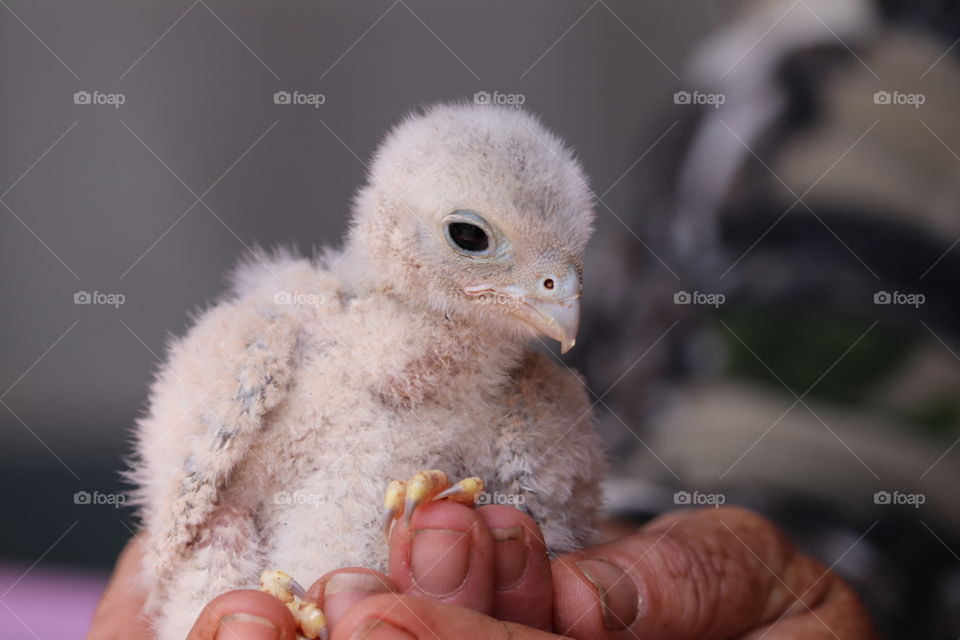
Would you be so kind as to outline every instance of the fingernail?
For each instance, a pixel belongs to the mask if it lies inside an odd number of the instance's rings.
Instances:
[[[377,575],[361,572],[343,572],[332,575],[324,585],[323,610],[329,625],[333,626],[348,609],[358,602],[374,594],[392,592],[391,588]]]
[[[447,529],[423,529],[414,532],[410,563],[412,574],[417,587],[425,593],[436,596],[444,596],[453,592],[465,582],[469,565],[472,543],[470,535],[465,532]]]
[[[384,621],[378,620],[371,620],[363,624],[354,631],[349,640],[417,640],[412,635]]]
[[[604,560],[586,560],[575,563],[588,579],[597,587],[600,597],[604,626],[610,630],[619,630],[630,626],[638,615],[639,607],[639,597],[636,586],[633,581],[619,566]]]
[[[221,619],[215,636],[216,640],[278,640],[280,633],[278,628],[268,619],[255,615],[243,613],[235,613]]]
[[[496,586],[497,590],[507,590],[517,585],[525,573],[529,556],[528,548],[523,539],[523,531],[521,525],[509,528],[494,528],[489,531],[495,543],[495,556]]]

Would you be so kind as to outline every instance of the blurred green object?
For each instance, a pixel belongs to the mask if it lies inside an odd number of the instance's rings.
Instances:
[[[919,407],[903,416],[904,420],[922,427],[931,434],[944,437],[956,434],[960,419],[960,398],[957,394],[944,392],[936,395],[923,406]]]
[[[805,306],[791,309],[767,307],[740,307],[726,306],[717,311],[717,316],[731,331],[723,331],[729,353],[731,374],[780,388],[780,384],[759,360],[767,364],[780,379],[800,396],[812,386],[811,397],[851,404],[868,404],[870,392],[880,383],[891,378],[905,362],[917,339],[911,334],[885,323],[878,324],[865,335],[873,320],[856,314],[839,312],[836,308]],[[755,358],[735,336],[740,337],[757,354]]]

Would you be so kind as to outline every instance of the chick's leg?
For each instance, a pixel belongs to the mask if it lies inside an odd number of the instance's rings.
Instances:
[[[452,485],[446,474],[438,470],[424,470],[415,474],[407,481],[394,481],[390,483],[384,498],[383,523],[384,535],[388,534],[392,524],[402,513],[408,525],[416,508],[427,502],[445,499],[472,506],[484,488],[482,480],[476,477],[467,478]],[[290,575],[282,571],[270,570],[261,573],[259,589],[276,597],[286,604],[293,614],[302,636],[310,640],[318,639],[327,640],[328,634],[325,616],[317,606],[304,600],[305,591]]]
[[[316,639],[327,640],[329,636],[325,617],[320,608],[314,604],[303,600],[306,594],[304,589],[288,574],[281,571],[269,570],[262,573],[260,579],[260,589],[284,602],[291,611],[299,629],[299,636],[312,640]]]
[[[402,513],[405,521],[408,525],[416,508],[426,502],[445,499],[472,506],[484,488],[483,481],[477,477],[466,478],[452,485],[444,472],[437,470],[424,470],[415,474],[407,481],[394,481],[390,483],[385,494],[382,516],[383,535],[388,536],[392,524]]]

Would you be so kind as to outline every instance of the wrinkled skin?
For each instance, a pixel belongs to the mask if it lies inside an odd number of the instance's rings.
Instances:
[[[338,569],[319,578],[308,591],[308,597],[324,607],[335,640],[358,638],[445,640],[449,639],[540,640],[562,637],[589,639],[638,637],[676,640],[744,638],[861,640],[875,637],[869,619],[852,590],[839,577],[797,551],[769,521],[738,507],[667,513],[636,532],[607,543],[549,561],[540,531],[529,517],[507,506],[489,506],[474,510],[454,503],[436,502],[417,511],[409,529],[399,522],[391,536],[389,576],[361,568]],[[295,627],[289,611],[278,600],[257,591],[230,591],[207,604],[187,640],[227,640],[295,639]],[[140,557],[139,544],[134,540],[124,551],[96,613],[88,640],[119,638],[147,640],[151,631],[140,613],[144,596],[135,583]],[[348,592],[330,585],[361,584],[364,592]],[[601,605],[599,584],[606,586],[606,606]],[[418,536],[429,544],[414,548]]]

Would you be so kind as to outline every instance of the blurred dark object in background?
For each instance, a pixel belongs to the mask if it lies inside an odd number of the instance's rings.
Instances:
[[[704,101],[677,125],[684,138],[663,176],[663,187],[628,223],[643,226],[652,247],[625,251],[601,314],[590,314],[589,348],[577,354],[590,382],[614,381],[626,365],[608,367],[617,352],[635,353],[672,327],[651,357],[634,366],[599,405],[603,427],[619,464],[610,491],[611,511],[635,523],[677,506],[734,502],[771,516],[807,551],[855,583],[887,637],[955,638],[960,625],[960,518],[954,493],[960,479],[954,451],[960,432],[960,314],[960,249],[960,100],[960,65],[957,61],[960,15],[955,3],[838,2],[739,2],[740,15],[694,48],[677,100]],[[674,268],[652,288],[646,283],[660,259]]]

